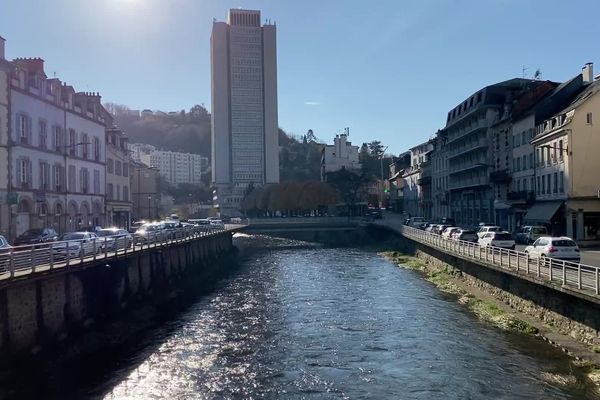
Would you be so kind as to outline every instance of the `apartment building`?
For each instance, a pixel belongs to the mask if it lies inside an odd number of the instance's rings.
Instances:
[[[402,153],[396,158],[394,158],[389,166],[390,175],[389,182],[389,204],[392,208],[392,210],[399,213],[404,211],[404,194],[403,190],[404,186],[403,174],[405,169],[411,166],[411,154],[409,151]]]
[[[128,139],[120,129],[116,128],[111,128],[106,130],[106,194],[105,202],[106,208],[106,225],[125,228],[129,228],[131,222],[133,205],[131,197],[130,183],[131,165],[127,144]]]
[[[356,170],[360,169],[359,158],[358,154],[359,150],[359,146],[353,146],[351,142],[347,140],[347,134],[336,135],[333,145],[327,145],[322,148],[321,155],[321,180],[324,181],[327,173],[337,171],[343,168],[350,170]]]
[[[147,153],[140,153],[140,162],[157,169],[167,182],[173,185],[186,184],[201,184],[203,175],[207,174],[208,162],[208,158],[197,154],[167,151],[153,149]]]
[[[224,216],[238,214],[245,190],[250,184],[259,185],[279,182],[279,166],[277,88],[276,27],[273,23],[261,25],[260,11],[254,10],[230,9],[227,22],[214,22],[211,37],[211,73],[212,111],[211,115],[212,135],[212,182],[217,191],[215,205]]]
[[[446,126],[444,130],[444,152],[448,162],[448,199],[450,215],[460,224],[468,226],[477,224],[482,221],[494,221],[494,204],[495,196],[490,180],[490,172],[494,167],[490,145],[493,141],[492,136],[493,132],[490,128],[493,124],[500,120],[506,104],[511,102],[517,95],[530,85],[533,80],[517,78],[491,85],[477,91],[448,112]]]
[[[61,232],[72,231],[103,224],[104,219],[105,175],[105,126],[113,126],[111,117],[101,104],[101,97],[96,93],[75,92],[74,88],[55,78],[47,78],[44,69],[44,60],[37,58],[18,58],[12,61],[10,89],[11,130],[8,142],[8,192],[9,203],[17,203],[12,207],[9,237],[15,237],[29,228],[49,226]]]
[[[448,166],[448,155],[446,151],[446,144],[447,138],[446,131],[442,129],[438,131],[430,141],[434,150],[430,155],[431,173],[432,178],[431,187],[432,219],[437,220],[450,215],[448,181],[449,181]]]
[[[429,218],[431,217],[430,197],[431,193],[427,186],[427,182],[431,183],[431,172],[429,169],[429,159],[430,153],[433,149],[433,144],[429,141],[413,147],[409,150],[411,155],[411,165],[403,170],[403,195],[404,211],[411,216],[423,216]]]
[[[536,126],[535,136],[532,141],[536,156],[535,179],[536,203],[530,208],[525,216],[526,221],[548,224],[554,234],[565,234],[579,241],[600,241],[600,184],[594,172],[600,170],[600,159],[597,154],[600,144],[600,130],[594,119],[600,108],[600,81],[594,80],[592,64],[586,64],[581,74],[583,89],[568,106]]]
[[[0,171],[4,171],[0,175],[0,234],[9,238],[10,211],[11,205],[7,204],[8,186],[9,182],[8,171],[8,149],[10,130],[9,95],[11,80],[10,76],[12,69],[12,65],[5,58],[5,39],[0,36]]]
[[[159,207],[161,203],[161,194],[159,193],[158,182],[159,173],[157,169],[150,167],[145,164],[133,161],[131,165],[130,172],[131,181],[130,186],[133,205],[132,213],[135,220],[153,220],[159,218]]]

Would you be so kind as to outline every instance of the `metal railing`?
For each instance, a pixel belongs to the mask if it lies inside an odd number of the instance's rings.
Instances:
[[[99,260],[109,260],[149,249],[165,247],[173,244],[185,242],[208,236],[212,236],[244,226],[232,223],[225,225],[202,225],[189,228],[181,228],[151,232],[147,231],[146,235],[138,235],[134,234],[125,236],[99,237],[88,239],[61,241],[11,247],[4,249],[0,249],[0,280],[12,279],[25,276],[36,272],[49,271],[58,268],[68,268]]]
[[[247,221],[248,225],[266,225],[303,224],[347,224],[350,222],[354,222],[359,221],[359,218],[339,217],[330,216],[328,217],[283,217],[261,218],[248,218]]]
[[[453,239],[446,239],[440,235],[404,225],[399,221],[384,221],[375,222],[393,229],[406,237],[449,254],[481,264],[503,269],[525,275],[544,279],[574,289],[590,294],[600,295],[600,267],[546,257],[533,257],[525,252],[490,246],[481,246],[477,243]]]

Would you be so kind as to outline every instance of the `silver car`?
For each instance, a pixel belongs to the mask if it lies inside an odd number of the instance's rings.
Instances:
[[[579,263],[581,258],[579,247],[570,237],[556,237],[544,236],[539,238],[531,245],[526,247],[525,251],[530,257],[543,259],[546,258],[550,258],[574,262]]]

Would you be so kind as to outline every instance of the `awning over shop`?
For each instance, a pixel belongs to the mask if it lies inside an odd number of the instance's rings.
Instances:
[[[563,203],[563,201],[549,201],[547,202],[539,202],[535,203],[532,207],[528,209],[527,213],[524,218],[525,221],[540,222],[549,222],[556,213]]]
[[[572,211],[577,212],[580,208],[584,212],[600,212],[600,200],[596,199],[591,199],[589,200],[569,200],[567,203],[567,208]]]

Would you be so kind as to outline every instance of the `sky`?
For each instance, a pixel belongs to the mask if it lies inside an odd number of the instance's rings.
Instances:
[[[213,19],[224,21],[229,8],[261,9],[263,20],[268,18],[277,25],[279,126],[288,132],[300,135],[312,129],[320,140],[329,142],[346,127],[350,127],[350,140],[356,144],[378,139],[388,147],[388,153],[397,154],[428,139],[445,124],[447,112],[483,86],[515,77],[531,77],[539,67],[545,80],[563,81],[578,74],[586,62],[600,62],[599,25],[596,20],[596,1],[511,0],[234,0],[0,0],[0,35],[6,39],[7,58],[38,57],[44,58],[48,77],[56,76],[81,91],[100,92],[104,101],[124,104],[134,109],[177,111],[203,103],[210,111],[210,71],[209,40]]]

